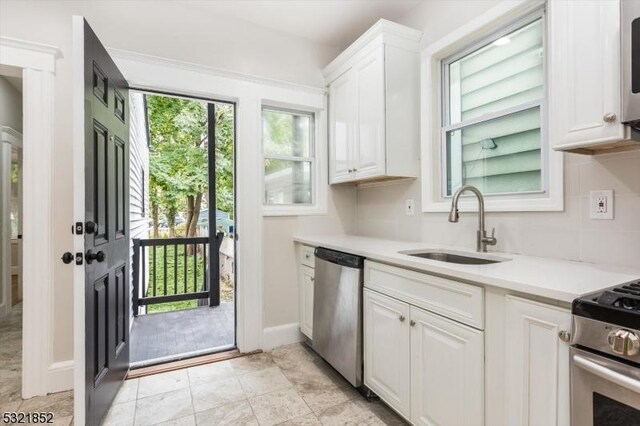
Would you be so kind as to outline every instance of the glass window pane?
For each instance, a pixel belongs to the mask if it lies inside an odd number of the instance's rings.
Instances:
[[[448,65],[449,85],[449,123],[453,124],[479,117],[485,114],[503,110],[543,97],[544,78],[543,61],[543,26],[541,18],[523,27],[495,40],[458,60]]]
[[[311,162],[305,161],[290,161],[270,159],[265,159],[265,205],[274,205],[311,204],[312,200]]]
[[[450,195],[461,186],[468,184],[477,186],[484,194],[510,193],[537,191],[542,190],[541,167],[541,150],[540,107],[530,109],[459,129],[446,132],[446,143],[447,185],[446,195]]]
[[[265,156],[277,156],[310,157],[311,147],[310,131],[311,125],[311,115],[297,114],[289,112],[265,109],[263,112],[263,127],[264,149]]]

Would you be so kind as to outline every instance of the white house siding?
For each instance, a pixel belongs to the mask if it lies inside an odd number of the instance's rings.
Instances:
[[[137,92],[130,92],[130,239],[130,253],[133,257],[133,238],[147,238],[149,229],[147,216],[149,211],[148,194],[146,190],[149,176],[149,160],[148,139],[144,99],[144,94]],[[131,274],[130,281],[133,289],[133,278]],[[132,273],[134,268],[130,268]]]

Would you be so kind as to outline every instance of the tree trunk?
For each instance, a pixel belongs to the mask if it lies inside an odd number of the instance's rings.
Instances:
[[[193,217],[189,227],[187,230],[187,237],[195,237],[197,232],[197,226],[201,208],[203,193],[198,193],[194,200]],[[211,224],[208,225],[211,226]]]
[[[169,230],[169,238],[175,238],[176,236],[176,231],[175,226],[177,211],[174,209],[170,209],[167,214],[167,219]]]
[[[153,223],[153,238],[159,238],[159,207],[157,203],[156,202],[152,202],[151,210],[151,214]]]
[[[185,227],[185,237],[188,237],[191,224],[193,220],[194,204],[194,197],[190,195],[191,196],[187,196],[187,217]]]

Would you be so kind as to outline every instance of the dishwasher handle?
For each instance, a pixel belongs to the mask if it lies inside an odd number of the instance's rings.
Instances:
[[[358,269],[363,269],[364,265],[364,257],[360,256],[333,250],[321,247],[317,247],[315,250],[315,255],[316,259],[320,259],[342,266]]]

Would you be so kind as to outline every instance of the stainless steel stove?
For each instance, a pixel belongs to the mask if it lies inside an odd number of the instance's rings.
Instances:
[[[573,318],[571,344],[571,425],[576,426],[640,426],[640,280],[616,287],[574,300],[572,308]]]

